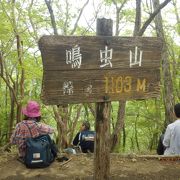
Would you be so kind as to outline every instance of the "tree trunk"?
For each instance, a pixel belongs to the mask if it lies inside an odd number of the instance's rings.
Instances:
[[[79,119],[81,114],[81,110],[83,106],[82,104],[78,105],[77,106],[77,112],[76,116],[73,120],[72,122],[71,120],[72,125],[70,130],[69,128],[69,131],[68,131],[70,135],[69,136],[69,140],[68,145],[70,145],[73,140],[74,133],[78,120]]]
[[[124,128],[125,112],[126,105],[126,101],[119,101],[119,105],[117,117],[116,124],[111,136],[111,141],[110,139],[111,145],[110,144],[111,153],[115,148],[116,146],[120,141],[121,136],[120,136],[122,129],[123,128]],[[116,28],[115,35],[118,36],[119,34],[119,29],[120,17],[119,19],[120,13],[121,11],[127,1],[128,0],[125,0],[122,2],[120,7],[118,7],[118,5],[117,1],[114,0],[112,1],[113,3],[116,7]],[[123,135],[123,141],[125,140]]]
[[[136,117],[135,124],[135,128],[134,126],[135,130],[134,128],[135,137],[136,145],[139,152],[140,150],[138,137],[138,133],[137,122],[139,118],[139,111],[138,114]]]
[[[141,0],[136,0],[136,14],[135,23],[133,36],[137,36],[141,26]]]
[[[9,133],[8,139],[10,139],[12,132],[13,125],[14,121],[14,115],[15,103],[13,95],[12,95],[10,91],[11,102],[10,107],[9,119],[8,117],[9,121],[8,130],[8,135]]]
[[[66,118],[67,116],[67,114],[64,115],[64,110],[62,106],[56,107],[58,106],[53,106],[53,110],[55,115],[55,119],[57,123],[58,135],[57,141],[58,145],[58,147],[61,147],[62,149],[67,148],[68,143],[67,138],[67,122],[65,116]],[[63,115],[64,117],[62,117],[62,113]],[[65,112],[65,113],[69,113],[67,112]]]
[[[125,151],[126,145],[126,130],[124,126],[123,128],[123,151]]]
[[[120,134],[124,126],[125,114],[126,101],[119,101],[118,114],[116,123],[115,128],[111,136],[111,151],[113,151],[114,150],[116,146],[119,141],[120,136],[121,138]]]
[[[57,28],[54,14],[51,3],[53,2],[50,0],[45,0],[45,2],[47,6],[50,16],[51,20],[51,24],[54,32],[54,35],[58,35],[58,31]]]
[[[164,33],[162,19],[160,11],[155,18],[155,22],[156,28],[157,36],[161,38],[163,42],[162,55],[162,79],[164,87],[163,90],[163,97],[165,109],[165,128],[170,123],[174,121],[174,112],[173,114],[174,103],[173,88],[172,79],[170,71],[170,65],[168,55],[168,49],[167,47]],[[159,0],[153,0],[153,5],[155,11],[159,5]]]
[[[17,97],[19,97],[19,101],[17,105],[17,122],[20,122],[22,119],[22,115],[21,111],[22,107],[22,101],[24,97],[24,77],[25,71],[23,65],[23,42],[18,34],[16,36],[17,42],[17,46],[18,62],[20,67],[21,67],[17,74],[17,89],[16,94],[17,92]],[[20,81],[19,79],[20,77]]]

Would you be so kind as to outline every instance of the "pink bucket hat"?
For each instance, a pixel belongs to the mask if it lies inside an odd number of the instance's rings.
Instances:
[[[25,108],[22,109],[22,113],[27,116],[30,117],[37,117],[41,116],[40,107],[40,105],[35,101],[29,101]]]

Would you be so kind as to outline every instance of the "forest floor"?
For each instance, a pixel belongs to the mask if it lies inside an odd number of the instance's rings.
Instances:
[[[56,161],[52,163],[49,167],[42,169],[28,169],[21,163],[17,159],[17,154],[10,152],[12,153],[1,153],[0,158],[0,179],[9,180],[19,180],[24,179],[37,180],[35,179],[42,180],[49,180],[53,179],[66,180],[93,180],[94,159],[93,154],[88,154],[68,155],[69,161],[60,162]],[[156,157],[152,156],[145,156],[127,155],[111,154],[110,159],[110,180],[171,180],[180,180],[180,158],[173,159],[162,159],[156,155]]]

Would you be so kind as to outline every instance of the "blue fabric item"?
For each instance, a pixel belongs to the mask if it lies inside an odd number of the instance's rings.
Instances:
[[[29,168],[40,168],[49,166],[54,160],[54,156],[51,149],[52,141],[49,135],[41,135],[41,136],[33,138],[27,138],[26,143],[26,153],[24,161],[25,165]]]

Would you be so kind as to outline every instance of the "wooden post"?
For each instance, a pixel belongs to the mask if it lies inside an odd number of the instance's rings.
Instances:
[[[94,161],[94,174],[94,179],[97,180],[108,180],[110,175],[110,118],[109,120],[110,114],[110,110],[111,104],[109,100],[108,102],[108,96],[103,97],[106,102],[104,102],[96,103],[96,123],[95,127],[96,131],[96,135]],[[97,36],[112,36],[112,24],[113,24],[111,19],[107,19],[103,18],[101,19],[97,19],[97,27],[96,32]],[[107,45],[109,44],[104,44]]]

